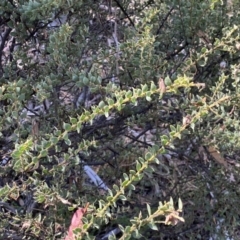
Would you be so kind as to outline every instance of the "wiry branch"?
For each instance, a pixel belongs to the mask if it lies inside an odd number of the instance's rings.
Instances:
[[[0,72],[1,70],[0,77],[3,73],[2,61],[3,51],[4,47],[6,42],[8,38],[10,33],[11,33],[12,29],[11,28],[7,28],[5,32],[1,38],[0,53]]]

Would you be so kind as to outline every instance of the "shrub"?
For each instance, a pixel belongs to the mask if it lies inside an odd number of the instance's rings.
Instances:
[[[238,183],[239,113],[238,101],[239,61],[239,1],[138,1],[114,1],[110,4],[97,1],[9,1],[3,0],[0,4],[1,43],[0,48],[1,100],[1,111],[0,115],[2,168],[0,193],[2,210],[1,239],[59,239],[65,236],[74,210],[87,205],[80,229],[74,230],[79,239],[104,239],[104,234],[118,228],[118,239],[217,239],[231,237],[237,240],[239,221],[237,205],[239,190],[234,186]],[[108,187],[92,186],[86,175],[86,166],[92,166]]]

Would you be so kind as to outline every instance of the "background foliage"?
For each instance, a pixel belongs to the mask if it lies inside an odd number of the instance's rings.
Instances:
[[[1,239],[60,239],[65,237],[74,208],[89,205],[84,221],[84,227],[78,239],[103,239],[104,234],[117,227],[121,229],[117,239],[230,239],[239,239],[238,185],[239,181],[239,87],[239,21],[239,1],[230,0],[216,1],[153,0],[145,1],[124,0],[102,1],[2,0],[0,4],[1,41],[0,46],[0,124],[1,134],[0,141],[2,165],[0,175]],[[93,167],[111,190],[107,193],[91,185],[84,174],[84,163]],[[181,197],[183,204],[183,217],[186,222],[174,222],[169,220],[169,214],[181,209],[181,200],[178,205],[168,201],[172,197],[175,203]]]

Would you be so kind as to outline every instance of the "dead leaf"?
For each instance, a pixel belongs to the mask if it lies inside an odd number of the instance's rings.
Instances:
[[[183,125],[186,126],[190,124],[191,122],[191,116],[189,115],[185,116],[184,115],[182,122],[183,120]]]
[[[228,167],[227,162],[215,148],[214,146],[209,146],[208,149],[209,154],[211,155],[216,162],[222,165],[226,168]]]
[[[200,30],[197,32],[197,36],[202,39],[205,44],[206,44],[208,48],[211,48],[212,44],[210,40],[208,35],[204,32]]]
[[[185,222],[185,220],[181,217],[179,217],[179,213],[178,211],[174,211],[172,212],[166,216],[165,222],[163,222],[167,225],[172,225],[174,226],[178,224],[179,222],[180,221]]]
[[[74,214],[72,218],[70,227],[69,228],[68,233],[65,239],[66,240],[75,240],[74,234],[73,231],[77,228],[82,228],[83,225],[82,220],[83,215],[86,213],[87,209],[89,204],[88,204],[84,207],[86,208],[78,208],[78,209]]]
[[[200,93],[206,86],[206,84],[204,83],[194,83],[194,87],[195,85],[198,89],[199,88]],[[202,102],[205,102],[206,100],[206,98],[204,98],[203,97]]]
[[[39,122],[35,119],[33,119],[32,122],[32,133],[33,139],[37,139],[39,135]]]
[[[22,229],[21,227],[22,231],[24,229],[29,229],[29,228],[31,225],[31,221],[29,220],[25,221],[24,221],[22,225]]]
[[[166,86],[163,78],[159,78],[159,82],[158,82],[160,93],[162,94],[166,92]]]
[[[72,205],[71,204],[68,200],[67,200],[61,197],[62,196],[57,196],[58,200],[59,200],[64,204]]]
[[[202,146],[201,145],[198,149],[198,153],[201,159],[202,160],[203,160],[206,165],[209,161],[205,148]]]

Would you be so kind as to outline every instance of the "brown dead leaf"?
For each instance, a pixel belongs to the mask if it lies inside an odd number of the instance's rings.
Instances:
[[[76,239],[73,232],[76,228],[82,228],[83,225],[82,220],[83,215],[86,213],[87,209],[89,204],[88,204],[84,207],[86,208],[78,208],[78,209],[74,214],[71,221],[71,225],[70,225],[68,233],[65,239],[66,240],[74,240]]]
[[[32,135],[34,140],[36,140],[39,136],[39,122],[35,119],[33,119],[32,122]]]
[[[202,160],[203,160],[206,165],[209,161],[205,148],[202,146],[201,145],[198,149],[198,153],[201,159]]]
[[[186,126],[190,124],[191,122],[191,116],[189,115],[185,116],[184,116],[182,121],[184,126]]]
[[[179,213],[178,211],[174,211],[172,212],[166,216],[165,223],[167,225],[172,225],[174,226],[178,224],[179,222],[180,221],[185,222],[185,220],[181,217],[179,217]]]
[[[199,89],[200,93],[206,86],[206,84],[204,83],[194,83],[194,87],[195,86]],[[203,97],[202,102],[205,102],[206,100],[206,98],[204,98]]]
[[[58,200],[59,200],[64,204],[72,205],[71,204],[68,200],[67,200],[61,197],[62,196],[57,196]]]
[[[159,78],[159,82],[158,82],[160,93],[162,94],[166,92],[166,86],[163,78]]]
[[[22,225],[22,229],[21,227],[22,231],[24,229],[29,229],[31,225],[31,221],[29,220],[25,221],[24,221]]]
[[[209,146],[208,149],[209,154],[211,155],[216,162],[222,165],[226,168],[228,168],[227,162],[216,149],[214,146]]]
[[[209,49],[212,45],[211,41],[210,40],[208,35],[204,32],[200,30],[197,32],[197,37],[198,35],[199,39],[200,37]]]

